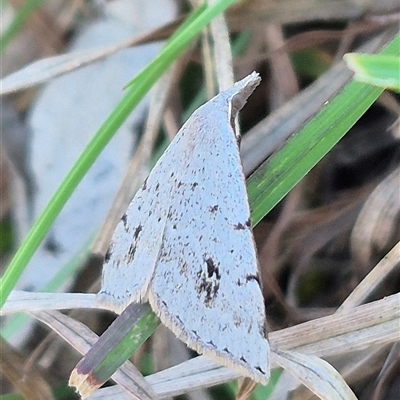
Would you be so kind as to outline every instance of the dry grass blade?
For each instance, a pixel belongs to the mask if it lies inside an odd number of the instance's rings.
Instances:
[[[7,315],[22,312],[30,312],[47,310],[68,309],[84,308],[89,309],[93,308],[98,309],[103,308],[97,302],[95,294],[77,293],[48,293],[32,292],[18,291],[14,290],[10,295],[1,311],[1,315]]]
[[[32,366],[28,369],[25,357],[9,346],[6,342],[1,339],[0,345],[1,349],[1,355],[0,370],[2,375],[12,383],[17,390],[25,399],[36,400],[54,400],[51,389],[49,385],[39,371]]]
[[[348,311],[311,321],[279,331],[272,332],[269,336],[272,348],[282,350],[294,349],[299,353],[321,357],[327,357],[365,349],[372,346],[395,342],[399,340],[398,322],[400,317],[400,293],[375,302],[360,306]],[[145,379],[159,398],[165,398],[208,387],[223,383],[240,377],[236,372],[216,364],[208,358],[201,356],[147,377]],[[50,315],[55,315],[59,318],[68,318],[54,313],[39,313],[40,318],[44,323]],[[104,389],[100,389],[90,398],[97,399],[104,398]],[[111,393],[122,393],[122,389],[113,389]],[[50,322],[49,326],[54,330],[54,323]],[[79,348],[81,354],[86,350]],[[89,344],[85,344],[85,349],[88,349]],[[118,372],[113,377],[114,381],[117,376]],[[279,365],[275,364],[275,368]]]
[[[400,294],[396,294],[383,299],[329,316],[306,322],[302,324],[279,331],[273,332],[269,335],[272,346],[281,350],[288,349],[296,349],[296,351],[325,357],[361,350],[374,345],[398,341],[400,337],[398,329],[398,323],[400,315]]]
[[[349,297],[345,301],[337,310],[338,313],[356,306],[363,303],[368,297],[382,282],[385,279],[393,272],[400,267],[400,241],[393,248],[376,266],[353,291]]]
[[[324,356],[334,355],[362,349],[372,345],[392,342],[399,340],[398,323],[400,312],[400,293],[382,300],[355,308],[349,311],[345,310],[341,313],[315,320],[269,334],[272,347],[282,349],[295,349],[299,352]],[[225,368],[219,367],[211,362],[191,370],[186,363],[146,378],[152,384],[154,391],[160,396],[169,396],[213,385],[237,378],[237,374]],[[40,312],[32,312],[35,317],[48,325],[82,354],[86,353],[98,337],[82,324],[58,313]],[[124,373],[120,370],[112,377],[116,382],[125,379],[130,382],[129,374]],[[204,357],[202,357],[189,362],[192,367]],[[48,304],[49,295],[44,293]],[[124,364],[123,371],[125,367],[130,364]],[[129,385],[125,382],[123,386]]]
[[[240,383],[235,400],[248,400],[252,394],[257,385],[256,382],[255,382],[248,378],[246,378]]]
[[[215,66],[215,70],[218,81],[220,91],[225,90],[232,86],[234,83],[233,68],[233,60],[229,37],[229,33],[225,18],[223,14],[221,14],[211,22],[211,32],[213,40],[214,54]],[[215,4],[215,0],[209,2]]]
[[[211,22],[211,31],[212,39],[210,44],[213,48],[213,53],[214,69],[218,82],[219,91],[226,90],[234,84],[233,59],[229,37],[229,33],[225,17],[222,13]],[[240,129],[238,120],[238,116],[235,117],[235,132],[238,137],[240,134]],[[211,3],[215,3],[215,0],[212,0]]]
[[[335,355],[362,349],[375,344],[392,342],[399,339],[398,324],[400,313],[400,295],[394,295],[380,301],[361,306],[349,311],[312,321],[276,332],[271,333],[270,338],[271,344],[276,348],[295,348],[299,351],[309,354],[317,354],[321,356]],[[224,382],[237,377],[235,373],[223,368],[218,368],[210,362],[205,368],[201,363],[199,369],[188,368],[188,364],[184,363],[174,368],[153,375],[147,378],[152,384],[155,391],[161,397],[174,395]],[[188,361],[193,367],[200,359]]]
[[[327,362],[315,356],[305,355],[299,353],[288,351],[280,351],[276,350],[273,354],[274,361],[285,369],[289,373],[294,376],[321,399],[326,400],[347,400],[356,399],[356,397],[338,372]]]
[[[373,191],[365,203],[358,217],[352,232],[351,243],[351,247],[355,266],[358,270],[358,274],[362,277],[368,272],[376,249],[380,250],[385,248],[398,227],[398,216],[400,212],[399,179],[400,168],[399,166],[383,180]]]
[[[100,60],[126,48],[160,40],[166,39],[182,21],[182,17],[172,22],[150,32],[136,36],[117,44],[100,49],[95,49],[91,51],[79,51],[75,52],[42,59],[34,62],[15,72],[7,76],[0,81],[0,95],[2,95],[25,89],[47,81],[48,80],[89,64]]]
[[[343,315],[333,315],[315,320],[276,332],[272,332],[269,336],[272,348],[279,349],[293,349],[304,354],[324,357],[346,353],[363,349],[370,346],[385,343],[394,342],[400,339],[398,329],[398,322],[400,315],[400,293],[369,304],[358,307]],[[207,362],[202,356],[146,378],[152,384],[154,389],[159,396],[175,395],[185,393],[184,389],[189,390],[194,390],[204,387],[219,384],[239,377],[236,373],[225,368],[216,366],[211,360]],[[172,393],[167,391],[169,386]]]
[[[88,352],[98,339],[98,336],[83,324],[69,317],[58,312],[32,312],[31,314],[38,320],[42,322],[48,326],[80,353],[84,354]],[[138,370],[129,362],[125,362],[121,368],[112,376],[112,379],[130,393],[136,398],[142,400],[150,400],[154,399],[152,388],[148,384]]]
[[[132,395],[127,392],[119,387],[117,386],[111,386],[113,387],[108,387],[99,390],[91,396],[88,398],[91,400],[112,400],[116,399],[121,400],[132,400]]]
[[[365,13],[374,13],[379,14],[384,13],[393,12],[398,10],[398,3],[394,0],[390,0],[383,2],[345,1],[339,0],[332,0],[328,2],[321,0],[281,0],[280,2],[260,0],[248,2],[243,2],[233,9],[230,15],[230,23],[237,28],[250,21],[253,24],[258,22],[287,23],[297,23],[311,21],[315,21],[330,20],[330,21],[351,19],[352,20],[359,18]]]

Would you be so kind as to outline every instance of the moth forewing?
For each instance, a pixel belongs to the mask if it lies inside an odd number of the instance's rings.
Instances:
[[[119,305],[113,308],[119,311],[132,301],[148,301],[163,323],[191,348],[263,384],[269,380],[269,346],[266,338],[264,302],[259,282],[256,252],[250,224],[250,214],[244,177],[233,122],[236,115],[260,81],[258,74],[253,73],[227,90],[219,94],[196,111],[178,133],[150,174],[142,189],[136,195],[113,237],[112,253],[104,266],[101,301]]]

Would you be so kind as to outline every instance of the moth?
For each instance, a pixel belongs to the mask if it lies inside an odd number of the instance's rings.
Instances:
[[[236,371],[242,375],[264,384],[268,381],[270,372],[270,350],[266,335],[266,319],[255,247],[251,226],[248,200],[235,129],[235,117],[261,80],[259,75],[254,72],[229,89],[220,93],[194,112],[177,134],[135,196],[116,229],[103,267],[102,288],[98,295],[100,303],[119,313],[132,302],[148,302],[164,324],[191,348]]]

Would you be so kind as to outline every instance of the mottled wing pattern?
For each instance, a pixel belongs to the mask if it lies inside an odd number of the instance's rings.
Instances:
[[[256,253],[250,223],[250,215],[244,179],[233,125],[235,116],[259,82],[258,74],[252,74],[227,91],[221,93],[196,111],[179,132],[133,200],[117,228],[103,271],[103,284],[98,298],[119,313],[131,302],[148,300],[165,325],[190,347],[259,382],[266,383],[269,377],[269,346],[266,339],[264,302],[259,282]]]
[[[269,379],[269,346],[266,339],[264,302],[260,285],[255,248],[250,223],[250,215],[244,179],[237,144],[228,113],[228,96],[216,98],[197,111],[192,118],[190,130],[183,129],[178,140],[184,142],[187,155],[185,164],[182,169],[174,169],[174,189],[159,256],[149,290],[149,301],[164,324],[172,329],[175,334],[192,348],[264,384]]]
[[[118,225],[112,239],[110,248],[103,266],[102,287],[98,295],[98,301],[110,309],[120,313],[130,302],[147,302],[147,292],[149,283],[153,275],[155,265],[159,257],[164,231],[171,200],[171,179],[166,173],[172,166],[180,163],[179,158],[184,154],[178,145],[166,150],[153,169],[150,174],[136,194]]]

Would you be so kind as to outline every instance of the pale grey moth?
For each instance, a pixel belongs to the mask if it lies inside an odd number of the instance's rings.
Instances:
[[[130,204],[115,232],[103,269],[102,288],[98,296],[101,303],[119,313],[131,302],[148,302],[164,324],[191,348],[244,375],[264,384],[268,381],[270,368],[269,345],[266,338],[264,303],[260,283],[256,253],[250,222],[250,214],[245,183],[234,126],[234,118],[261,80],[257,73],[252,73],[229,89],[220,93],[193,113],[163,154]]]

